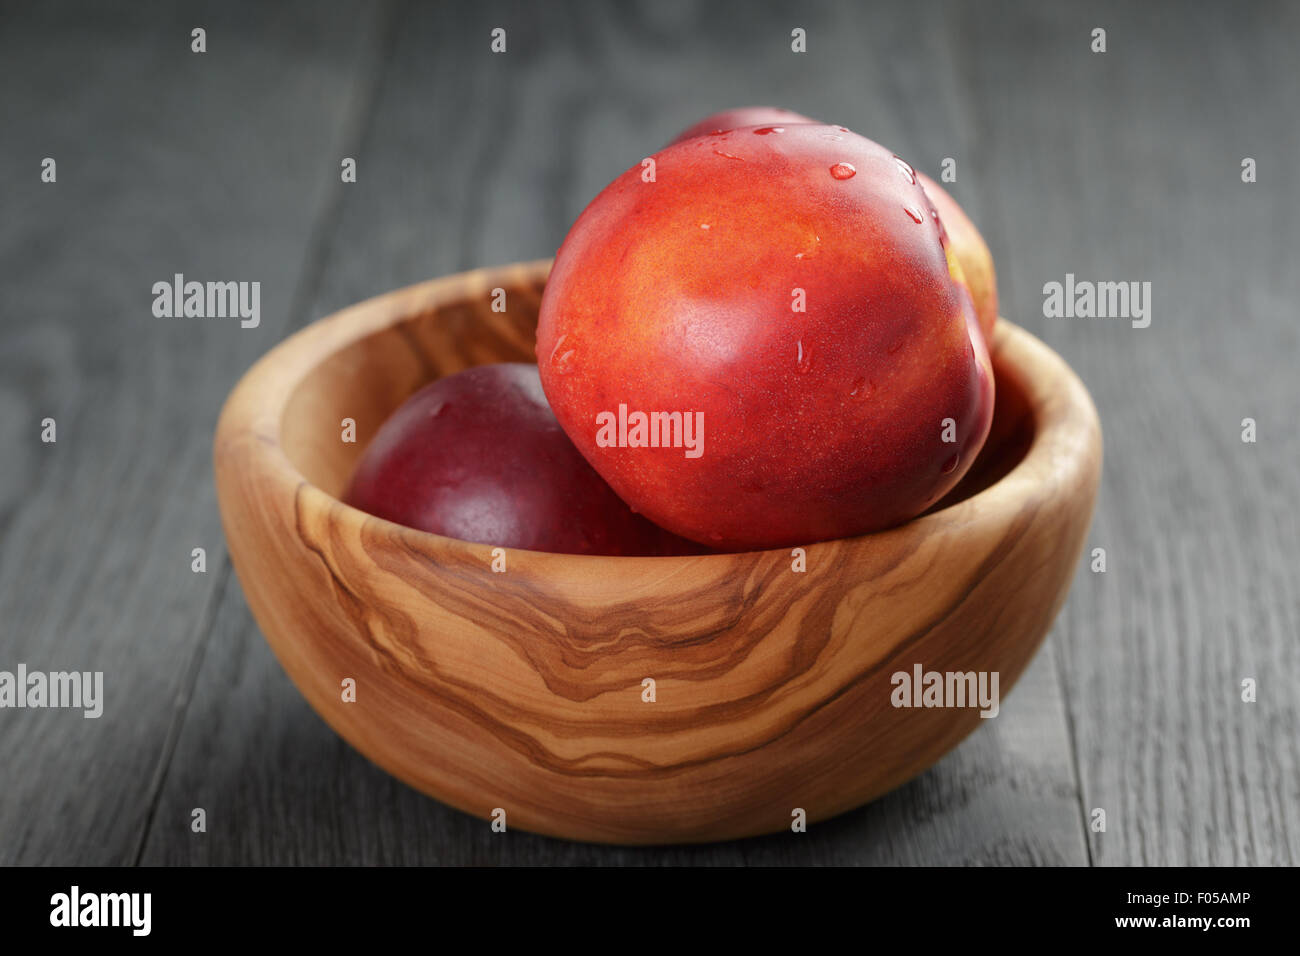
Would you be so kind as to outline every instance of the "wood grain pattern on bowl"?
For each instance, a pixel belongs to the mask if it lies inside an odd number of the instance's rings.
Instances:
[[[964,482],[931,512],[892,531],[807,546],[805,572],[794,572],[790,550],[666,558],[606,558],[507,550],[505,573],[491,571],[493,549],[397,526],[345,506],[337,499],[367,438],[404,398],[435,377],[486,361],[531,360],[537,309],[549,263],[536,261],[439,279],[378,297],[315,323],[265,355],[233,390],[219,422],[215,446],[217,488],[232,559],[250,607],[284,668],[314,708],[360,752],[410,785],[480,818],[502,807],[509,826],[573,839],[638,844],[724,839],[787,829],[798,807],[814,822],[856,807],[922,771],[981,723],[977,708],[901,709],[890,705],[895,671],[998,671],[1003,695],[1025,668],[1064,600],[1090,521],[1100,473],[1101,437],[1096,412],[1082,383],[1056,354],[1023,330],[1000,320],[993,345],[998,397],[991,438]],[[343,418],[357,422],[357,444],[341,441]],[[506,290],[506,312],[491,311],[493,289]],[[656,702],[642,701],[644,678],[656,680]],[[356,702],[342,699],[345,678],[356,680]]]

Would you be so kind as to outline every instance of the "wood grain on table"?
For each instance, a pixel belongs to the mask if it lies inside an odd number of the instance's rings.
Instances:
[[[734,3],[414,4],[6,4],[0,19],[0,668],[104,670],[107,702],[99,721],[56,710],[0,711],[0,863],[809,863],[1294,864],[1300,856],[1300,528],[1297,521],[1297,197],[1299,71],[1292,64],[1300,11],[1283,3],[1099,5],[1083,8],[1026,3]],[[1084,561],[1054,633],[995,719],[915,781],[869,806],[799,834],[696,847],[637,849],[572,844],[513,831],[504,836],[397,783],[337,739],[288,682],[253,623],[225,553],[212,487],[210,438],[223,398],[251,362],[292,330],[349,303],[438,274],[553,254],[574,216],[603,185],[706,112],[765,102],[841,123],[885,143],[932,176],[952,156],[959,176],[948,188],[984,231],[998,264],[1003,313],[1059,350],[1089,386],[1104,423],[1106,454],[1099,509],[1087,546],[1106,548],[1108,572],[1094,575]],[[153,318],[151,287],[174,275],[262,281],[262,324]],[[1043,318],[1043,285],[1070,273],[1081,279],[1151,281],[1153,322]],[[58,443],[40,443],[39,421],[57,419]],[[40,161],[57,158],[58,183],[40,183]],[[508,29],[507,54],[489,52],[495,26]],[[207,53],[190,53],[192,27],[207,29]],[[191,573],[191,548],[207,549],[207,574]],[[342,158],[357,159],[357,183],[339,182]],[[792,28],[807,30],[808,53],[790,52]],[[207,810],[208,832],[190,832],[192,808]],[[1258,161],[1258,183],[1241,182],[1243,157]],[[1258,702],[1241,702],[1242,679],[1258,680]],[[1093,28],[1107,29],[1107,53],[1090,51]],[[1258,442],[1240,441],[1245,417],[1257,420]],[[1092,809],[1106,810],[1106,832],[1089,830]]]

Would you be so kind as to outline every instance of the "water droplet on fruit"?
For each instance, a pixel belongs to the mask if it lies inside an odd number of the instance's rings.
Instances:
[[[733,154],[718,149],[714,149],[715,154],[721,157],[744,162],[742,158]]]
[[[551,354],[550,359],[554,371],[558,374],[566,374],[569,370],[569,360],[574,353],[572,349],[563,352],[559,351],[567,335],[561,335],[557,340]]]
[[[811,368],[811,349],[804,346],[800,339],[797,344],[796,371],[800,374],[806,374]]]
[[[712,227],[707,223],[700,223],[700,230],[708,230]]]
[[[904,160],[895,154],[894,159],[900,170],[909,181],[910,183],[915,184],[917,183],[916,175],[914,169]]]
[[[960,457],[958,453],[954,453],[942,466],[941,471],[944,475],[950,473],[957,467]]]
[[[834,128],[838,130],[843,133],[847,133],[851,131],[847,128],[842,126],[835,126]]]
[[[757,135],[767,135],[775,133],[780,133],[785,131],[783,127],[772,127],[763,127],[755,129],[754,132]]]
[[[946,251],[949,244],[949,238],[944,225],[938,213],[937,209],[932,209],[931,214],[939,234],[941,245]]]
[[[844,141],[844,136],[834,133],[820,133],[820,138],[833,141]]]
[[[847,180],[856,175],[856,169],[852,164],[841,162],[835,164],[830,167],[830,172],[833,177],[838,180]]]
[[[920,224],[924,222],[924,217],[922,213],[913,206],[907,206],[903,208],[916,224]]]
[[[873,393],[875,389],[874,384],[864,378],[859,378],[854,381],[853,386],[849,394],[852,397],[863,399],[869,398]]]

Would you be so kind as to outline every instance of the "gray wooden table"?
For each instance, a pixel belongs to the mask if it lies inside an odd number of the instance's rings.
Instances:
[[[1294,864],[1300,856],[1300,528],[1297,523],[1300,133],[1300,10],[1293,4],[1160,4],[810,3],[320,4],[0,4],[0,668],[104,670],[105,712],[97,721],[63,710],[0,710],[0,863],[509,863]],[[228,563],[213,493],[210,442],[221,400],[249,364],[292,330],[341,306],[436,274],[552,254],[578,211],[606,182],[710,110],[753,103],[774,103],[852,127],[935,174],[946,156],[957,160],[953,193],[983,228],[998,263],[1003,313],[1056,347],[1092,389],[1106,431],[1103,488],[1088,547],[1106,549],[1105,574],[1081,563],[1066,610],[1004,710],[926,774],[871,806],[796,834],[698,848],[606,849],[490,829],[395,782],[341,742],[307,706],[266,648]],[[151,286],[174,275],[262,282],[262,324],[154,318]],[[1066,278],[1152,283],[1152,323],[1044,317],[1043,285]],[[507,53],[490,52],[490,30],[507,29]],[[342,158],[357,159],[357,182],[341,183]],[[793,28],[807,30],[807,53],[791,52]],[[207,810],[207,833],[190,830],[194,807]],[[57,182],[41,182],[43,158],[56,159]],[[206,53],[191,52],[193,28],[206,29]],[[56,419],[57,442],[40,441],[44,418]],[[1242,442],[1242,419],[1256,420],[1257,442]],[[207,550],[206,573],[190,568],[195,547]],[[1244,158],[1257,161],[1257,182],[1242,182]],[[1257,701],[1241,700],[1245,678],[1257,680]],[[1090,829],[1094,808],[1106,810],[1105,832]],[[1106,52],[1092,52],[1096,27],[1106,29]]]

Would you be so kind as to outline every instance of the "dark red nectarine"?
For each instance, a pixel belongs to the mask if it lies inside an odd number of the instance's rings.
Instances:
[[[882,529],[914,517],[952,488],[970,465],[986,436],[992,412],[993,378],[970,296],[953,279],[934,208],[910,167],[879,145],[840,127],[792,124],[746,128],[687,139],[656,153],[653,179],[640,163],[616,179],[582,212],[559,251],[542,302],[537,343],[541,377],[553,410],[575,444],[625,501],[666,529],[713,547],[738,550],[799,544]]]
[[[688,554],[703,550],[660,529],[623,503],[566,437],[548,406],[534,364],[506,363],[474,367],[434,382],[414,394],[389,417],[366,448],[344,496],[344,502],[374,515],[424,531],[490,545],[573,554],[632,555]]]

